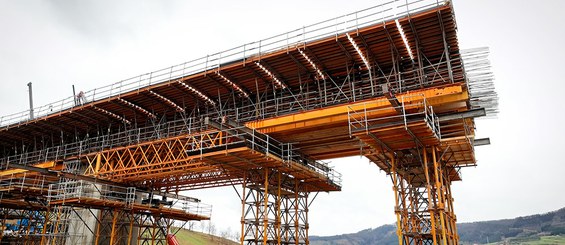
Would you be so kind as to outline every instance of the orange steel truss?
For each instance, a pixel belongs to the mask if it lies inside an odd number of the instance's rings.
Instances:
[[[308,244],[308,200],[309,192],[303,191],[303,184],[280,172],[275,169],[265,169],[261,171],[248,172],[244,178],[242,195],[241,244]]]
[[[174,205],[166,204],[166,199],[156,200],[152,194],[148,196],[136,191],[134,187],[123,188],[119,186],[113,186],[105,184],[98,184],[81,180],[64,180],[49,186],[49,201],[46,212],[42,217],[44,222],[41,235],[30,236],[41,244],[136,244],[141,245],[158,244],[167,245],[166,237],[173,232],[172,227],[175,221],[193,221],[208,220],[210,212],[203,212],[197,213],[195,211],[210,208],[196,203],[182,202],[180,208],[175,204],[182,200],[176,200]]]
[[[334,191],[340,188],[335,182],[338,176],[330,176],[331,171],[325,172],[307,166],[305,162],[310,160],[295,154],[290,144],[282,144],[266,135],[254,132],[244,132],[242,128],[230,128],[226,125],[224,130],[209,128],[202,131],[175,137],[161,139],[123,147],[118,147],[100,152],[82,156],[87,165],[84,175],[107,179],[120,183],[138,183],[142,185],[149,185],[167,190],[181,191],[185,188],[200,188],[214,186],[231,185],[242,182],[247,171],[268,168],[275,168],[279,171],[289,174],[298,181],[304,182],[307,191]],[[330,170],[324,165],[319,165],[324,170]]]
[[[309,244],[308,211],[316,192],[341,191],[341,176],[324,161],[328,159],[362,155],[391,176],[394,191],[399,245],[459,244],[451,188],[451,182],[461,180],[460,168],[476,165],[474,147],[486,143],[489,139],[475,139],[475,118],[496,112],[497,99],[486,59],[488,51],[477,49],[466,52],[459,50],[451,1],[420,0],[411,2],[387,1],[378,6],[216,54],[130,79],[96,90],[86,92],[77,102],[61,101],[59,110],[39,108],[35,118],[21,118],[20,114],[0,118],[0,238],[2,243],[13,241],[15,237],[3,237],[7,225],[15,220],[27,220],[26,227],[18,228],[25,244],[133,244],[144,245],[167,244],[167,238],[173,236],[175,222],[209,220],[211,208],[196,199],[179,195],[182,191],[223,186],[241,186],[241,244]]]
[[[86,244],[89,240],[93,244],[107,244],[111,245],[126,244],[149,245],[159,244],[160,245],[167,245],[166,238],[167,234],[170,234],[173,224],[173,219],[166,218],[158,215],[153,215],[149,213],[135,213],[128,210],[124,210],[116,208],[110,209],[101,209],[96,211],[96,218],[94,224],[85,224],[81,227],[77,227],[73,222],[77,215],[84,215],[85,217],[93,214],[86,212],[88,209],[81,209],[59,206],[46,215],[44,223],[47,227],[52,229],[53,233],[37,235],[33,236],[29,234],[25,237],[30,241],[23,244]],[[26,218],[30,216],[21,216]]]
[[[459,169],[463,166],[472,166],[475,162],[473,147],[474,131],[474,122],[472,118],[443,119],[442,123],[434,110],[456,105],[460,101],[465,101],[469,95],[456,86],[424,90],[396,96],[398,104],[386,98],[382,98],[293,115],[281,120],[272,119],[249,123],[258,130],[279,136],[284,139],[283,134],[298,138],[302,134],[312,134],[304,132],[304,128],[326,127],[336,129],[331,132],[324,131],[325,136],[336,137],[348,133],[338,129],[349,123],[349,135],[363,143],[366,148],[356,148],[365,156],[385,171],[391,175],[395,194],[397,223],[399,244],[459,244],[455,223],[456,221],[451,193],[451,182],[460,180]],[[315,149],[310,153],[322,158],[334,156],[335,152],[340,150],[337,145],[335,150],[325,153]]]
[[[193,134],[157,140],[124,147],[121,147],[100,152],[85,156],[88,166],[84,174],[115,180],[126,182],[144,181],[154,179],[161,179],[166,176],[182,174],[188,171],[197,172],[203,172],[216,169],[202,160],[204,157],[216,154],[228,154],[234,152],[242,151],[242,148],[230,149],[223,151],[218,151],[208,154],[188,155],[189,152],[222,145],[222,140],[226,140],[221,131],[214,131],[206,131]]]
[[[438,154],[442,154],[438,147],[433,146],[427,149],[422,147],[418,160],[410,159],[394,158],[390,161],[392,165],[391,173],[395,195],[395,211],[397,219],[397,233],[399,237],[399,244],[459,244],[456,226],[456,217],[453,208],[453,199],[451,195],[451,180],[450,173],[454,168],[439,160]]]

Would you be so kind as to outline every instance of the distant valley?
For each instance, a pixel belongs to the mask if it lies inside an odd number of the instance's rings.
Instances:
[[[543,214],[539,214],[511,219],[465,223],[458,224],[458,228],[461,244],[501,244],[506,242],[508,244],[565,244],[565,208],[556,211]],[[310,237],[310,244],[315,245],[370,245],[374,244],[393,245],[398,245],[395,225],[384,225],[376,228],[363,230],[356,233],[322,237],[314,236]]]

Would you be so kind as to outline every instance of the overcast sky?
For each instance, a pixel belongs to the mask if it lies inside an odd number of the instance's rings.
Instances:
[[[79,90],[87,90],[271,36],[323,20],[376,5],[378,1],[360,0],[340,1],[203,1],[199,3],[192,1],[16,1],[0,0],[0,116],[28,109],[26,84],[33,81],[35,106],[42,105],[71,96],[73,83]],[[500,100],[500,112],[498,119],[477,121],[478,137],[490,137],[493,145],[477,148],[478,167],[464,169],[462,182],[453,183],[455,207],[459,222],[499,219],[550,211],[565,207],[565,162],[560,156],[565,146],[565,100],[562,96],[565,82],[559,72],[563,69],[562,59],[565,53],[564,1],[513,1],[493,0],[467,1],[455,0],[455,7],[461,48],[488,46]],[[363,158],[335,159],[332,163],[343,176],[343,191],[339,193],[321,193],[310,208],[310,235],[328,235],[354,232],[395,222],[391,179]],[[212,219],[219,229],[239,230],[241,206],[232,187],[187,193],[215,206]]]

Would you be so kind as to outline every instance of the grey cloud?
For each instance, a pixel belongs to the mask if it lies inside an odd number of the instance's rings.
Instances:
[[[118,41],[123,38],[135,38],[143,33],[145,27],[161,20],[167,16],[174,7],[173,2],[147,1],[92,1],[94,0],[82,1],[50,0],[48,6],[55,20],[61,25],[66,27],[73,32],[86,39],[96,42],[113,42]]]

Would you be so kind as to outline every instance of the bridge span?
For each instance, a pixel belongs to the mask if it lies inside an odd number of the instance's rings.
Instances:
[[[28,244],[173,244],[175,221],[208,220],[211,214],[211,207],[192,197],[182,196],[182,191],[223,186],[241,186],[241,216],[241,244],[308,244],[308,210],[315,193],[341,191],[341,176],[326,163],[333,158],[362,155],[390,175],[394,192],[399,244],[459,244],[451,188],[451,182],[461,180],[460,169],[476,165],[474,147],[489,144],[489,139],[475,139],[475,117],[496,115],[497,98],[488,64],[488,48],[461,50],[458,46],[456,21],[451,2],[424,0],[415,2],[392,1],[208,56],[124,80],[24,112],[0,117],[0,204],[3,230],[15,220],[20,220],[21,241]]]

